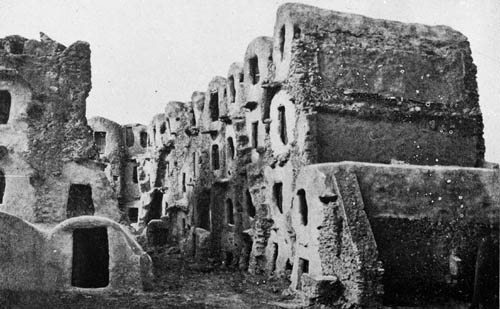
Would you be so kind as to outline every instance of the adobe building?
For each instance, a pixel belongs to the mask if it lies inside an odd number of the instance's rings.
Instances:
[[[165,178],[154,185],[163,196],[161,219],[164,223],[167,242],[178,244],[184,254],[206,260],[210,257],[235,267],[292,280],[289,291],[306,304],[325,304],[345,308],[390,305],[420,306],[439,303],[441,296],[460,302],[486,306],[498,304],[498,272],[487,272],[498,264],[498,233],[500,202],[499,172],[484,161],[483,127],[475,77],[476,72],[467,38],[449,27],[401,23],[330,11],[299,4],[283,4],[278,11],[273,37],[260,37],[251,42],[241,64],[230,65],[227,78],[214,77],[205,93],[195,92],[190,103],[178,111],[169,105],[168,119],[183,119],[169,142],[164,163],[153,163],[154,174]]]
[[[0,209],[30,222],[47,223],[56,223],[77,215],[98,215],[119,221],[121,214],[118,207],[117,195],[113,191],[105,174],[102,164],[94,160],[98,156],[93,141],[92,132],[88,126],[85,116],[85,101],[91,88],[90,55],[89,45],[84,42],[78,42],[66,47],[52,40],[42,33],[40,41],[26,39],[19,36],[10,36],[0,40],[0,147],[1,151],[0,164]]]

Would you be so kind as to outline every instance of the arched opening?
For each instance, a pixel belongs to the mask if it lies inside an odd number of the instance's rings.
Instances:
[[[220,168],[219,157],[219,146],[217,145],[212,145],[212,166],[213,170],[217,170]]]
[[[233,204],[231,199],[227,199],[226,202],[226,219],[228,224],[234,225],[234,211]]]
[[[126,146],[128,147],[132,147],[134,144],[134,133],[132,127],[126,127],[126,137],[125,135],[126,142]]]
[[[8,122],[10,114],[11,100],[11,96],[9,92],[10,91],[2,90],[0,92],[0,124],[5,124]]]
[[[105,153],[106,143],[106,132],[95,131],[94,134],[94,143],[96,146],[100,155]]]
[[[137,167],[138,169],[137,161],[135,160],[131,160],[132,175],[132,179],[133,183],[138,183],[138,174]]]
[[[232,136],[227,139],[228,151],[228,157],[232,160],[234,160],[235,152],[235,148]]]
[[[164,134],[166,130],[166,123],[164,122],[162,122],[160,126],[160,134]]]
[[[219,117],[219,100],[218,91],[214,91],[210,93],[210,103],[209,101],[210,116],[212,121],[217,121]]]
[[[243,73],[239,73],[239,83],[243,83],[244,81],[244,74]]]
[[[172,133],[171,129],[170,120],[168,119],[167,118],[166,123],[167,127],[170,134]]]
[[[275,204],[280,212],[281,213],[283,213],[283,184],[280,182],[278,182],[273,185],[273,197]]]
[[[182,176],[182,192],[186,192],[186,173],[183,173]]]
[[[250,192],[248,191],[250,190],[246,190],[246,197],[247,213],[249,217],[254,218],[256,214],[256,210],[253,204]]]
[[[3,200],[5,192],[6,183],[5,179],[5,175],[3,171],[1,169],[0,171],[0,204],[3,204]]]
[[[280,30],[279,37],[279,48],[281,59],[282,62],[284,53],[285,37],[285,26],[284,24]]]
[[[280,106],[279,108],[278,106],[278,116],[279,130],[280,138],[282,142],[282,143],[286,145],[288,142],[287,134],[286,119],[285,108],[284,106]]]
[[[196,152],[193,152],[192,155],[192,163],[193,177],[196,177]]]
[[[140,144],[142,148],[146,148],[147,146],[148,136],[147,132],[143,131],[141,132],[140,133]]]
[[[235,86],[234,77],[232,74],[229,78],[229,86],[230,102],[233,103],[235,102],[235,91],[236,93]]]
[[[259,57],[255,56],[249,59],[249,74],[253,85],[257,84],[259,82],[260,78],[260,76],[258,64],[258,58]]]
[[[299,205],[299,210],[301,217],[301,222],[305,227],[308,223],[308,207],[306,198],[306,194],[304,189],[299,189],[301,190],[298,190],[297,194]]]

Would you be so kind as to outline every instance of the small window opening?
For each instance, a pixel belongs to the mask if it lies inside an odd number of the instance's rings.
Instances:
[[[138,183],[138,170],[137,172],[138,166],[135,160],[133,160],[132,163],[132,174],[133,172],[132,179],[133,183]]]
[[[227,88],[224,88],[223,96],[226,100],[227,96]]]
[[[301,30],[299,26],[298,25],[294,25],[293,32],[294,36],[293,34],[293,39],[300,39],[301,34]]]
[[[256,214],[256,209],[252,201],[251,195],[249,191],[250,190],[246,190],[246,196],[247,212],[249,217],[254,218]]]
[[[249,59],[249,74],[253,85],[257,84],[259,82],[260,76],[258,65],[258,58],[259,57],[255,56]]]
[[[279,108],[278,106],[278,116],[279,130],[280,138],[282,142],[282,143],[286,145],[288,142],[287,134],[286,119],[285,107],[284,106],[280,106]]]
[[[232,74],[229,78],[229,86],[230,102],[233,103],[235,102],[235,96],[236,92],[235,87],[234,77]]]
[[[227,139],[228,149],[228,157],[232,160],[234,160],[235,152],[235,148],[232,136]]]
[[[7,124],[8,120],[9,120],[11,104],[11,96],[9,92],[10,91],[2,90],[0,92],[0,124]]]
[[[153,131],[152,143],[155,145],[156,145],[156,129],[154,126],[152,131]]]
[[[170,120],[168,119],[167,118],[166,123],[167,127],[170,134],[172,133],[171,130]]]
[[[2,205],[5,192],[6,183],[5,179],[6,180],[4,172],[1,169],[0,171],[0,205],[1,203]]]
[[[160,126],[160,134],[164,134],[166,130],[166,123],[164,122],[162,122]]]
[[[98,227],[96,228],[80,228],[73,230],[72,272],[71,283],[72,286],[84,288],[99,288],[106,287],[109,283],[109,251],[107,227]]]
[[[196,177],[196,154],[194,151],[192,154],[192,165],[193,173],[193,177]]]
[[[191,122],[191,126],[195,127],[196,125],[196,116],[194,110],[191,110],[190,112]]]
[[[182,178],[182,191],[185,192],[186,192],[186,175],[187,174],[183,173]]]
[[[132,127],[126,127],[126,143],[127,147],[132,147],[134,144],[134,133]]]
[[[227,199],[226,202],[226,213],[227,223],[233,225],[234,225],[234,213],[233,204],[231,199]]]
[[[304,273],[308,274],[309,272],[309,261],[307,259],[299,258],[299,268],[300,274],[304,274]]]
[[[305,189],[300,189],[297,193],[299,204],[299,210],[301,217],[301,221],[303,225],[307,225],[308,223],[308,207],[306,198],[306,194],[304,190]]]
[[[186,219],[184,218],[182,218],[182,229],[185,230],[186,228]]]
[[[170,175],[170,163],[168,160],[166,163],[166,172],[167,176]]]
[[[252,125],[252,146],[253,148],[257,148],[258,146],[258,122],[253,122]]]
[[[210,116],[212,121],[217,121],[219,117],[219,104],[218,92],[216,91],[210,93],[210,103],[209,101]]]
[[[244,74],[243,73],[239,73],[239,83],[243,83],[244,81]]]
[[[276,267],[279,250],[279,247],[277,243],[273,243],[272,252],[271,268],[271,272],[273,273],[276,271]]]
[[[282,62],[284,54],[285,36],[285,26],[284,24],[280,30],[279,37],[279,47],[281,59]]]
[[[212,148],[212,166],[213,170],[217,170],[220,168],[219,159],[219,146],[217,145],[213,145]]]
[[[105,153],[106,143],[106,132],[101,132],[97,131],[95,132],[94,133],[94,143],[96,146],[100,155]]]
[[[92,196],[92,190],[90,185],[86,184],[71,184],[69,191],[67,205],[67,218],[85,215],[94,215],[95,211]]]
[[[140,143],[141,147],[146,148],[147,146],[148,136],[147,132],[143,131],[141,132],[140,133]]]
[[[280,182],[273,184],[273,197],[276,205],[280,212],[281,213],[283,213],[283,184]]]
[[[292,271],[293,267],[293,266],[290,261],[290,259],[287,259],[285,266],[285,270],[290,271]]]
[[[131,223],[137,223],[138,221],[138,208],[134,208],[130,207],[132,208],[128,208],[128,217]]]

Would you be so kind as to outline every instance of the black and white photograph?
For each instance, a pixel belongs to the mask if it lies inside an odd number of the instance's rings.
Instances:
[[[0,308],[190,308],[499,309],[500,143],[500,0],[158,0],[0,0]]]

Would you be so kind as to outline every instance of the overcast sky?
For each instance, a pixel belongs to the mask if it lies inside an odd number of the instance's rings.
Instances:
[[[242,60],[248,43],[255,37],[264,35],[272,36],[276,10],[279,5],[291,1],[253,0],[129,0],[125,1],[97,0],[0,0],[0,37],[13,34],[38,39],[40,30],[66,46],[80,39],[89,42],[92,50],[92,79],[93,87],[87,102],[87,117],[100,115],[123,124],[134,122],[149,123],[153,115],[163,112],[164,104],[171,100],[188,101],[193,90],[205,91],[211,78],[217,75],[226,76],[230,63]],[[300,2],[340,11],[356,13],[372,17],[435,25],[442,24],[450,26],[466,35],[469,39],[475,64],[477,65],[480,102],[484,117],[487,160],[500,163],[500,1],[496,0],[329,0],[304,0]]]

